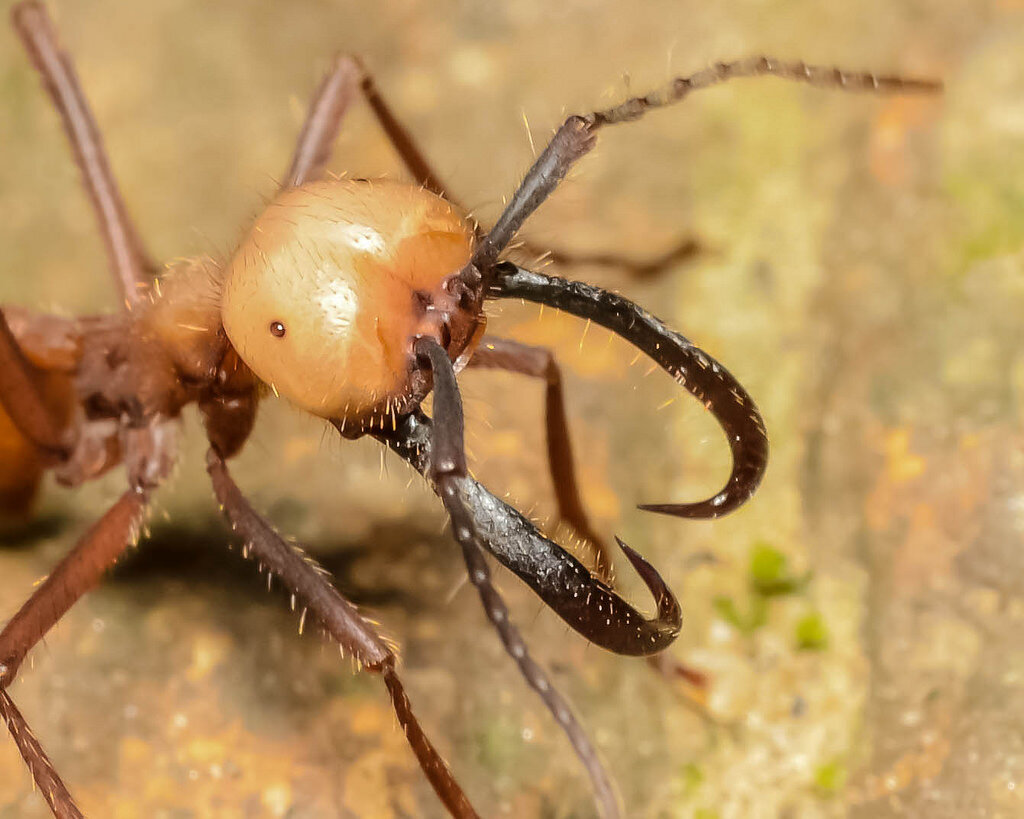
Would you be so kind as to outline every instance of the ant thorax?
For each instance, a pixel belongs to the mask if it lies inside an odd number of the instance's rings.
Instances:
[[[276,393],[315,415],[354,422],[386,411],[410,393],[414,361],[413,346],[417,335],[435,335],[447,347],[452,346],[451,322],[458,309],[445,282],[469,263],[474,241],[473,226],[450,203],[419,186],[391,181],[333,180],[309,183],[280,193],[256,220],[224,271],[220,317],[228,338],[246,365]]]

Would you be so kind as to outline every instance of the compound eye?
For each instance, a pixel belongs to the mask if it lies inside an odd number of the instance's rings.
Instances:
[[[272,335],[278,338],[283,338],[286,333],[286,329],[283,323],[275,320],[270,323],[269,328]]]

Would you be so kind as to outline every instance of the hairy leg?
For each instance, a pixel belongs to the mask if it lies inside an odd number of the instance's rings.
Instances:
[[[57,819],[83,819],[83,816],[41,745],[33,734],[25,719],[5,690],[0,689],[0,718],[4,721],[33,777],[34,782]]]
[[[362,76],[360,87],[375,116],[409,171],[416,180],[427,189],[457,205],[457,203],[440,180],[408,131],[396,117],[378,90],[372,77],[360,63],[359,66]]]
[[[144,491],[127,490],[111,508],[78,542],[67,556],[62,560],[0,632],[0,687],[8,685],[27,654],[81,597],[97,585],[105,572],[136,539],[141,525],[148,497]]]
[[[60,115],[87,190],[97,215],[115,276],[125,302],[130,306],[144,295],[157,268],[148,258],[141,241],[130,219],[114,178],[97,125],[79,83],[72,61],[60,46],[55,26],[42,3],[35,0],[28,0],[13,6],[12,22]]]
[[[357,58],[347,55],[339,55],[314,94],[286,180],[285,187],[293,186],[317,177],[329,160],[333,144],[339,132],[341,121],[357,87],[366,100],[383,130],[409,172],[420,185],[456,204],[444,185],[434,172],[407,129],[402,125],[377,89],[374,80]]]
[[[282,188],[291,188],[320,177],[331,156],[333,144],[339,132],[342,119],[358,89],[361,76],[358,64],[349,56],[338,56],[324,76],[313,96]]]
[[[441,756],[429,741],[415,717],[395,668],[396,658],[392,650],[349,601],[334,588],[327,573],[302,551],[285,541],[247,502],[229,474],[225,460],[212,447],[208,453],[207,464],[216,495],[232,527],[244,540],[244,554],[252,556],[267,570],[278,577],[304,607],[303,620],[307,612],[313,616],[323,629],[344,651],[348,651],[364,668],[382,675],[400,723],[423,771],[441,800],[453,817],[472,819],[478,816]]]
[[[58,819],[71,819],[82,816],[38,741],[33,737],[26,722],[6,693],[27,654],[82,596],[97,585],[103,574],[136,539],[145,511],[147,496],[143,491],[128,490],[115,504],[79,541],[0,632],[0,712],[13,736],[37,786]]]
[[[593,550],[596,570],[608,582],[612,572],[611,551],[602,537],[596,532],[585,511],[578,486],[565,403],[561,372],[552,352],[545,348],[527,345],[510,339],[486,336],[469,360],[468,367],[510,371],[544,380],[546,385],[545,402],[545,420],[548,462],[553,485],[556,495],[560,519],[569,525]]]

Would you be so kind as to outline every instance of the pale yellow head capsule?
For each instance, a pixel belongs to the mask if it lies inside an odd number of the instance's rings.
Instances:
[[[355,419],[377,410],[405,392],[413,362],[412,347],[423,301],[415,293],[435,292],[445,277],[458,271],[469,261],[474,233],[468,221],[445,200],[417,186],[395,182],[336,180],[310,183],[281,193],[261,214],[226,269],[222,302],[222,326],[242,359],[260,379],[299,406],[322,417]]]

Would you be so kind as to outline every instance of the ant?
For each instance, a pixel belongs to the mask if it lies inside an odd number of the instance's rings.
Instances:
[[[151,497],[176,462],[180,410],[197,403],[209,442],[207,465],[215,496],[248,556],[288,588],[305,624],[315,624],[363,669],[381,675],[400,723],[424,773],[451,816],[474,817],[477,813],[414,716],[390,645],[333,586],[324,569],[286,540],[248,503],[231,477],[227,462],[244,445],[254,424],[258,402],[270,391],[332,424],[346,439],[369,435],[396,452],[427,478],[444,505],[470,577],[505,648],[567,735],[589,776],[602,817],[622,815],[612,782],[569,705],[530,655],[491,579],[485,550],[524,581],[568,624],[588,640],[615,653],[651,657],[671,644],[681,628],[680,604],[654,568],[620,539],[617,544],[656,600],[657,614],[646,618],[591,571],[469,476],[463,442],[463,414],[456,374],[465,367],[494,368],[541,378],[546,382],[548,452],[561,517],[592,545],[599,544],[578,496],[558,365],[549,350],[484,335],[487,299],[520,299],[550,306],[603,325],[650,357],[711,411],[725,433],[733,455],[729,480],[715,496],[696,503],[647,505],[640,508],[685,518],[716,518],[742,505],[755,491],[767,466],[768,442],[761,415],[742,385],[713,358],[626,298],[584,283],[544,275],[500,259],[520,227],[594,144],[599,130],[680,101],[692,91],[735,78],[766,74],[851,91],[933,91],[938,84],[758,58],[716,65],[606,110],[567,118],[532,166],[495,225],[484,231],[454,202],[356,59],[338,57],[315,93],[282,186],[224,266],[208,261],[179,263],[162,272],[145,252],[114,181],[95,121],[44,6],[31,0],[15,5],[12,21],[59,112],[98,219],[125,308],[115,314],[69,319],[8,307],[0,311],[0,434],[13,457],[0,464],[0,510],[26,513],[46,469],[66,486],[78,486],[123,463],[128,486],[0,631],[0,712],[50,810],[61,819],[83,815],[8,692],[26,655],[139,536]],[[321,178],[347,106],[361,93],[416,182]],[[421,403],[433,391],[433,418],[425,416]]]

